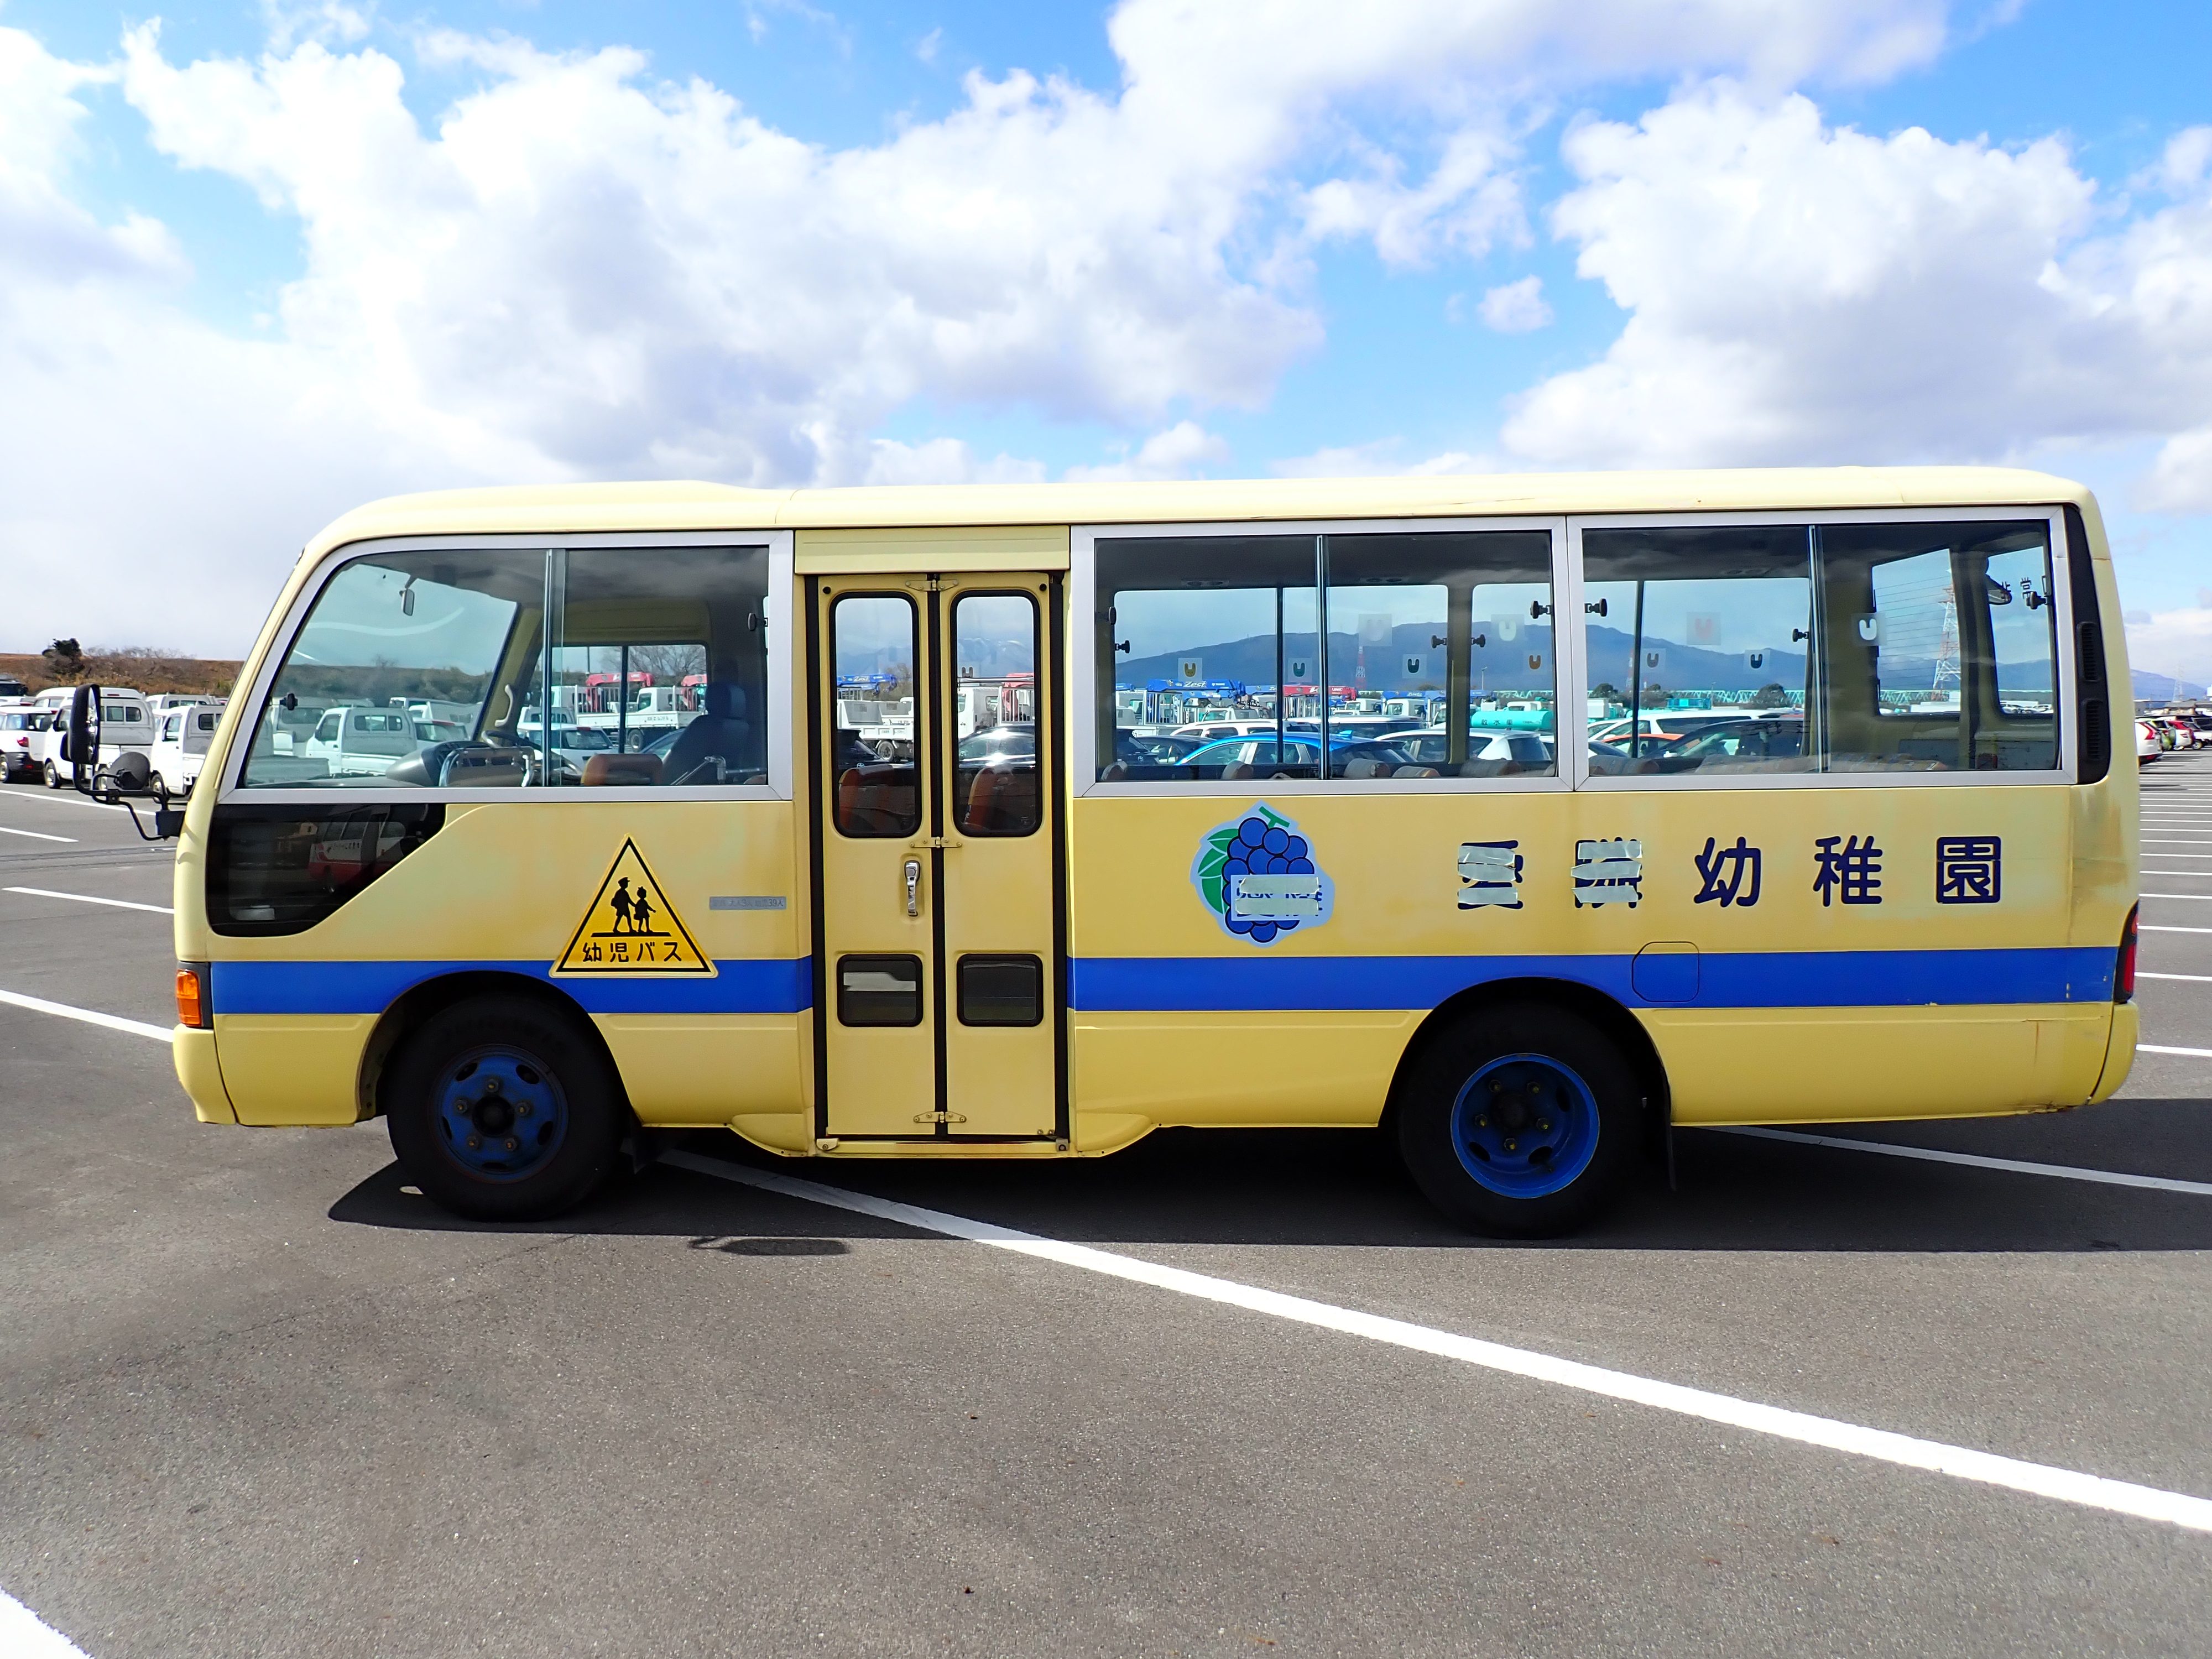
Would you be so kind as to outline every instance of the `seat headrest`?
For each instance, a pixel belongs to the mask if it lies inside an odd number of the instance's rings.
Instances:
[[[744,718],[746,711],[746,698],[742,688],[727,681],[709,681],[702,689],[701,700],[703,711],[710,717],[726,720]]]

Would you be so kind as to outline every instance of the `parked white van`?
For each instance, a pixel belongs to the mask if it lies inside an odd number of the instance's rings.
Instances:
[[[379,708],[356,705],[326,708],[310,738],[295,749],[309,761],[322,760],[331,776],[381,775],[398,760],[414,753],[419,745],[413,720],[405,708]]]
[[[148,754],[149,771],[149,787],[156,793],[179,797],[188,794],[194,786],[222,714],[222,708],[191,702],[171,708],[161,714]]]

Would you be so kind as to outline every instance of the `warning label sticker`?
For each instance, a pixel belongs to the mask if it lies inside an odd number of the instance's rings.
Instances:
[[[653,876],[632,840],[626,838],[562,957],[550,969],[556,975],[684,974],[715,975],[715,966],[697,948],[656,878]]]

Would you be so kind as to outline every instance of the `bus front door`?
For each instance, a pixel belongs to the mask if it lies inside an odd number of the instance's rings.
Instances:
[[[819,1132],[837,1139],[1032,1139],[1062,1136],[1054,856],[1060,834],[1054,775],[1059,689],[1049,669],[1055,581],[1045,574],[997,573],[974,575],[822,577],[814,581],[815,684],[822,985]]]

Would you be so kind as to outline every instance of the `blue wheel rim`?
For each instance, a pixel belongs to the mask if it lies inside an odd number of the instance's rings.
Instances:
[[[441,1074],[435,1089],[437,1135],[445,1153],[471,1176],[495,1183],[521,1180],[542,1170],[556,1155],[565,1138],[568,1116],[566,1098],[550,1069],[528,1051],[507,1045],[486,1045],[458,1056]]]
[[[1451,1118],[1452,1145],[1462,1165],[1478,1184],[1503,1196],[1530,1200],[1562,1191],[1583,1173],[1595,1155],[1600,1129],[1595,1098],[1585,1082],[1571,1068],[1551,1057],[1520,1053],[1488,1061],[1468,1079],[1455,1100]]]

